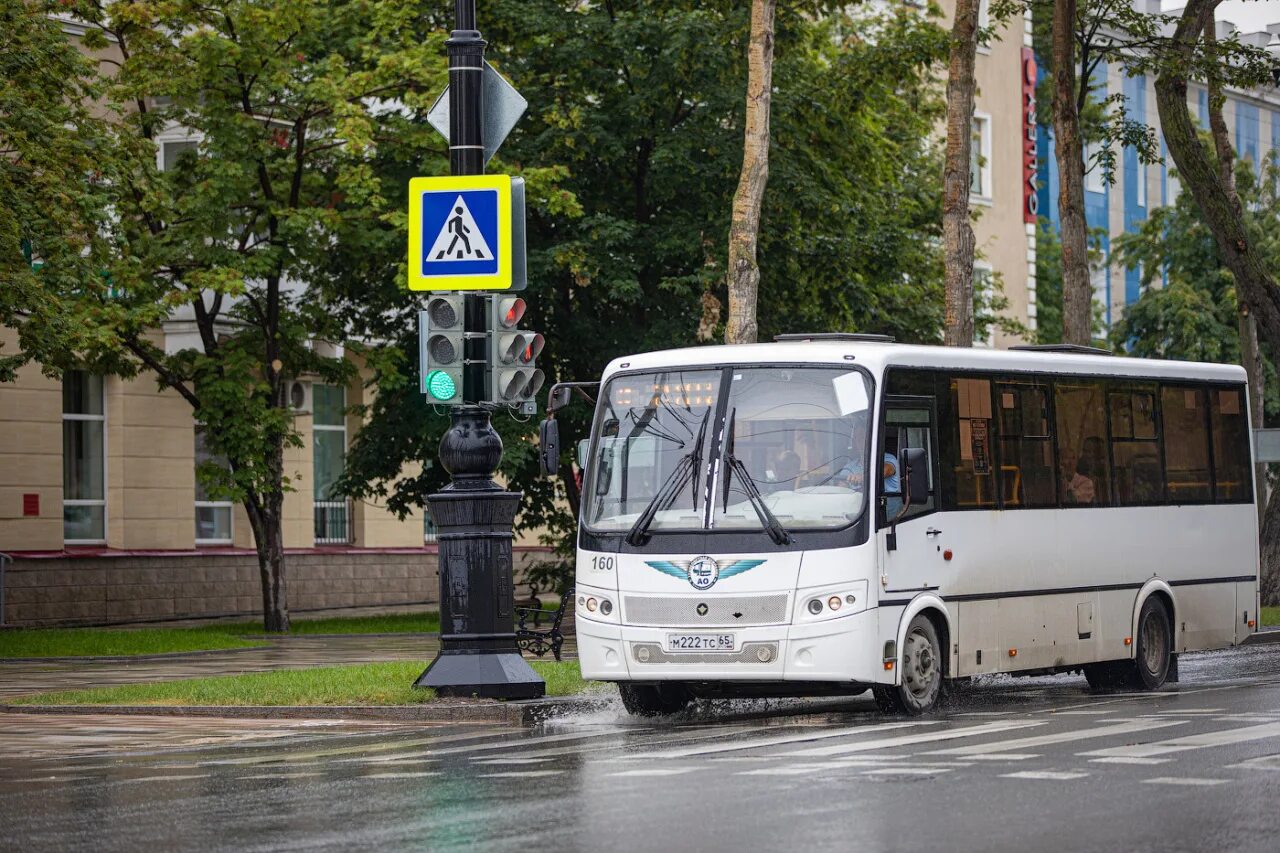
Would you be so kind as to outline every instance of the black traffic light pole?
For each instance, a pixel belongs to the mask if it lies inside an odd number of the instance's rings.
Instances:
[[[485,398],[486,331],[487,319],[484,295],[466,294],[462,406],[453,409],[452,424],[440,443],[439,460],[451,476],[451,484],[427,499],[438,530],[441,624],[439,653],[414,685],[433,689],[443,696],[477,696],[507,699],[543,697],[546,685],[524,660],[515,644],[512,544],[513,522],[522,494],[503,490],[491,479],[501,459],[502,441],[491,425],[489,410],[479,404]],[[476,29],[475,0],[455,0],[455,27],[446,43],[449,61],[450,163],[452,176],[484,174],[482,94],[485,43]]]

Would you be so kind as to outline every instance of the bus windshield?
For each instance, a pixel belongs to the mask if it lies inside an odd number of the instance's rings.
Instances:
[[[875,484],[867,480],[871,389],[865,372],[850,368],[753,366],[675,370],[615,377],[607,383],[583,501],[583,521],[588,528],[606,532],[631,530],[639,524],[649,531],[697,530],[838,529],[857,521]]]

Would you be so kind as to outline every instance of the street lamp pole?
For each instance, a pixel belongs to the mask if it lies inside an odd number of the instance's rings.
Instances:
[[[545,694],[545,684],[522,657],[515,641],[512,542],[514,519],[522,494],[504,490],[492,480],[501,458],[502,441],[491,425],[489,410],[484,407],[487,336],[486,298],[481,294],[465,295],[463,405],[453,410],[451,426],[440,442],[439,460],[451,476],[451,483],[427,500],[438,530],[441,627],[439,653],[414,684],[447,696],[477,696],[505,699],[537,698]],[[446,44],[449,63],[450,171],[455,176],[484,174],[483,113],[484,43],[476,27],[475,0],[455,0],[455,26]]]

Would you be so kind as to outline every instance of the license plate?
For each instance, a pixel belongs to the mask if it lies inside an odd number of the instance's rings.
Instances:
[[[730,652],[735,649],[735,638],[733,634],[667,634],[667,645],[668,651],[678,652],[687,651],[725,651]]]

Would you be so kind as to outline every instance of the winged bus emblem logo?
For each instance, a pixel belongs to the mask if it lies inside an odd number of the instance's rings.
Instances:
[[[664,560],[646,561],[646,565],[669,576],[688,581],[696,590],[703,591],[709,589],[720,579],[736,576],[763,564],[766,560],[754,559],[745,559],[721,562],[709,556],[700,556],[688,561],[670,561]]]

